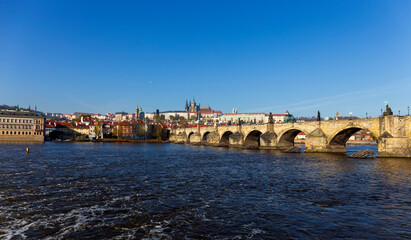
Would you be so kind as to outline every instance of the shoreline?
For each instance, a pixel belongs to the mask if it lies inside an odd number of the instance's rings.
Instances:
[[[160,144],[167,143],[170,141],[166,140],[166,141],[155,139],[109,139],[89,140],[84,140],[66,139],[68,140],[54,141],[46,141],[44,142],[71,143],[151,143]]]
[[[346,145],[377,145],[379,144],[375,141],[354,141],[356,142],[352,141],[354,142],[347,142]],[[305,142],[301,141],[295,141],[294,144],[299,145],[305,145]]]

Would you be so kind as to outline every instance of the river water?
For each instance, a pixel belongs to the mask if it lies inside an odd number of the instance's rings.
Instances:
[[[324,239],[353,238],[368,239],[411,239],[411,159],[379,159],[367,160],[349,159],[345,155],[321,154],[284,154],[279,152],[242,150],[167,144],[47,143],[30,146],[30,154],[25,153],[25,145],[0,145],[0,239],[7,239]],[[376,146],[355,146],[347,149],[352,152],[365,148],[376,149]]]

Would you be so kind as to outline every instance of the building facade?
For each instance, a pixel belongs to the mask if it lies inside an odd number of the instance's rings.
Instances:
[[[0,142],[7,143],[32,142],[44,142],[45,120],[44,116],[37,113],[26,111],[0,111]]]
[[[239,113],[238,114],[236,110],[233,110],[234,113],[229,113],[223,114],[220,118],[220,122],[225,123],[231,122],[232,123],[238,123],[238,121],[240,121],[244,123],[268,123],[270,114],[262,113]],[[272,116],[274,123],[278,123],[291,122],[295,121],[295,120],[291,114],[289,114],[288,110],[283,114],[272,114]]]

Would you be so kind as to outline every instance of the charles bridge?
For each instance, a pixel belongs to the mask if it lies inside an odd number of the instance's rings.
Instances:
[[[378,143],[378,157],[411,157],[411,116],[405,116],[389,115],[376,118],[372,118],[344,120],[313,121],[309,122],[277,123],[270,122],[265,124],[220,126],[216,124],[213,126],[206,127],[182,128],[172,129],[170,140],[176,142],[182,142],[190,144],[221,145],[225,145],[231,147],[245,147],[265,149],[286,149],[294,145],[294,140],[298,133],[303,132],[306,134],[305,145],[305,152],[346,153],[346,143],[350,137],[356,132],[362,129],[368,130]]]

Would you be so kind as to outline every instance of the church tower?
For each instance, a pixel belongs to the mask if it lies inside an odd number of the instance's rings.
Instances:
[[[191,103],[190,102],[190,107],[189,111],[191,112],[195,112],[196,110],[196,105],[194,97],[193,98],[193,99]]]
[[[186,99],[185,110],[187,113],[189,110],[188,103]]]

